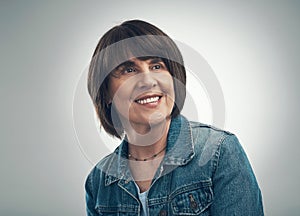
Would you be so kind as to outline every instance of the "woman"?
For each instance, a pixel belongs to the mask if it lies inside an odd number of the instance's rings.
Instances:
[[[103,128],[111,135],[122,139],[120,146],[111,154],[102,159],[91,172],[86,181],[86,202],[88,215],[243,215],[263,215],[261,193],[248,160],[236,136],[230,133],[200,123],[188,121],[180,112],[184,104],[185,94],[186,74],[181,54],[174,42],[163,32],[155,26],[146,22],[138,20],[129,20],[109,30],[100,40],[93,55],[88,76],[88,89]]]

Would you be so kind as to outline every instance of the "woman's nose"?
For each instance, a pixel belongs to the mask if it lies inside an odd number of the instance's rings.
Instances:
[[[137,75],[139,76],[138,79],[137,86],[140,88],[144,88],[146,89],[151,88],[157,86],[158,83],[156,77],[155,79],[155,74],[149,71],[145,71]]]

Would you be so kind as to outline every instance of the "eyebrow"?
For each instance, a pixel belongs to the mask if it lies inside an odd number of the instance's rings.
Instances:
[[[122,67],[130,67],[135,65],[136,64],[132,61],[128,60],[129,61],[126,61],[117,66],[116,69],[118,69]]]
[[[151,57],[151,58],[146,60],[146,61],[149,60],[150,60],[150,64],[153,64],[163,62],[162,58],[158,57]]]
[[[148,63],[153,64],[163,62],[162,58],[158,57],[138,57],[137,59],[141,60],[142,61],[151,61]],[[130,67],[135,66],[135,62],[130,60],[126,61],[117,66],[116,69],[118,69],[122,67]]]

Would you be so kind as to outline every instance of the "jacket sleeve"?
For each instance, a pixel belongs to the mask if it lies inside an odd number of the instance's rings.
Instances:
[[[258,185],[251,166],[243,149],[235,135],[227,135],[220,145],[219,150],[218,159],[215,163],[215,172],[213,176],[213,182],[214,200],[211,207],[211,211],[212,215],[228,215],[232,216],[235,215],[258,216],[264,215],[263,210],[262,199],[261,192]]]
[[[86,183],[85,181],[86,201],[86,208],[87,216],[94,216],[98,215],[95,209],[95,202],[94,197],[92,192],[93,192],[92,175],[90,174],[87,178]]]

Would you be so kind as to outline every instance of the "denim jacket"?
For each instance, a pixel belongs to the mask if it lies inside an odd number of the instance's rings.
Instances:
[[[247,157],[235,135],[225,131],[203,124],[195,122],[190,122],[184,117],[180,115],[172,119],[167,140],[167,147],[165,156],[153,179],[147,195],[147,202],[149,210],[148,215],[196,215],[205,216],[209,215],[234,216],[259,216],[264,215],[263,210],[261,193],[255,177]],[[135,184],[128,167],[128,143],[124,140],[119,147],[111,154],[102,159],[94,168],[88,176],[85,185],[87,215],[129,215],[140,216],[142,209]]]

